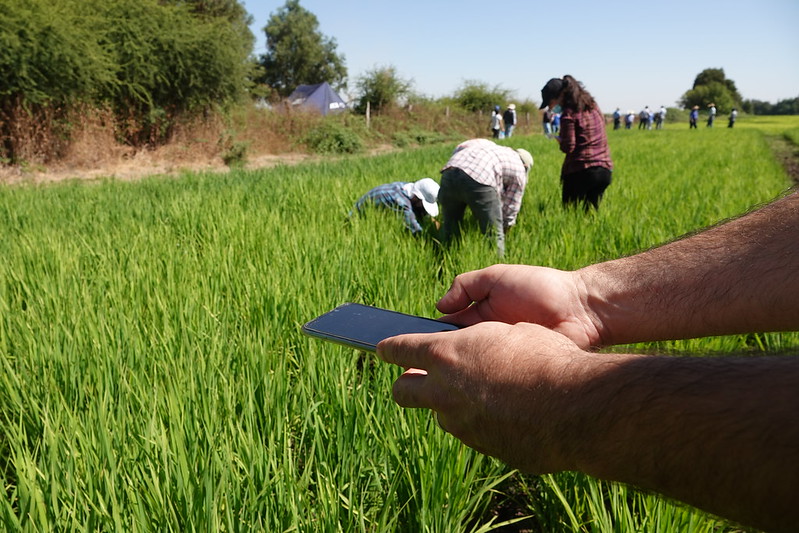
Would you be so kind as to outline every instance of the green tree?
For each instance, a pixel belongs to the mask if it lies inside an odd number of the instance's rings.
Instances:
[[[723,69],[719,68],[719,69],[710,68],[702,71],[695,79],[693,87],[695,90],[698,86],[707,85],[716,82],[723,84],[728,90],[735,101],[741,101],[742,99],[733,80],[727,79]]]
[[[299,85],[327,82],[337,90],[345,86],[347,74],[344,57],[336,52],[337,45],[335,39],[326,37],[319,32],[317,17],[299,4],[299,0],[287,0],[285,5],[272,15],[264,29],[266,40],[267,52],[261,56],[261,64],[264,70],[262,81],[272,88],[281,96],[286,97]]]
[[[168,138],[174,119],[182,115],[204,112],[213,106],[229,104],[245,93],[252,64],[249,60],[254,38],[247,26],[250,18],[239,2],[230,0],[0,0],[0,138],[4,139],[0,156],[15,159],[16,145],[14,124],[37,122],[60,138],[68,135],[70,110],[78,104],[111,109],[116,114],[122,136],[134,144],[159,142]]]
[[[692,88],[695,89],[701,85],[706,85],[712,82],[724,83],[726,79],[723,69],[717,68],[708,68],[699,73],[696,77]]]
[[[457,105],[469,111],[476,112],[481,110],[485,111],[492,110],[495,105],[503,106],[508,102],[512,100],[510,91],[497,86],[491,88],[487,83],[473,80],[467,80],[456,91],[454,95],[454,100]]]
[[[226,21],[230,26],[230,30],[236,34],[233,44],[244,48],[249,56],[255,43],[255,37],[249,27],[254,19],[239,0],[171,0],[171,4],[188,6],[189,11],[203,22],[208,22],[209,20]]]
[[[774,104],[765,101],[755,100],[745,100],[742,107],[745,112],[760,115],[799,115],[799,97],[781,100]]]
[[[114,74],[115,65],[112,55],[102,45],[105,35],[104,20],[80,0],[0,0],[0,159],[15,163],[35,157],[45,160],[56,156],[64,147],[68,136],[70,108],[83,103],[91,103],[112,88],[116,82]]]
[[[709,103],[715,103],[718,110],[722,113],[728,112],[734,107],[740,107],[742,103],[742,98],[733,80],[727,79],[723,69],[707,68],[696,76],[692,89],[683,94],[680,104],[687,110],[695,105],[705,108]]]
[[[739,107],[740,104],[735,101],[730,92],[725,85],[718,82],[712,82],[706,85],[700,85],[695,89],[688,91],[683,97],[683,102],[686,109],[698,105],[701,109],[706,107],[713,102],[720,113],[727,113],[734,107]]]
[[[87,0],[104,16],[108,28],[104,48],[111,51],[116,65],[116,84],[103,96],[126,125],[123,129],[125,137],[134,144],[157,143],[168,138],[175,117],[204,111],[215,105],[224,105],[244,95],[249,68],[247,60],[252,50],[253,35],[248,31],[243,33],[240,19],[234,23],[226,16],[198,15],[193,2],[164,3],[157,0]]]
[[[200,15],[227,19],[230,23],[242,24],[246,27],[252,22],[252,18],[241,3],[237,0],[172,0],[172,3],[177,5],[184,4],[188,6],[193,13]]]
[[[76,100],[87,100],[108,89],[114,82],[113,71],[115,67],[112,57],[101,44],[105,39],[102,20],[80,0],[65,0],[58,2],[47,0],[0,0],[2,19],[0,26],[0,106],[5,107],[13,101],[23,101],[27,104],[50,104],[62,106]]]
[[[358,95],[355,112],[365,113],[368,102],[371,110],[377,113],[398,104],[400,100],[408,96],[412,87],[412,81],[401,79],[393,65],[384,67],[376,67],[368,71],[364,75],[360,76],[357,82]]]

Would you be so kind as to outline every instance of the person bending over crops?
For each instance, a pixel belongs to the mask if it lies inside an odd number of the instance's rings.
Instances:
[[[574,470],[656,491],[741,523],[768,530],[795,531],[797,521],[795,508],[799,479],[799,356],[727,357],[684,357],[592,352],[593,348],[618,344],[754,332],[799,330],[799,242],[794,234],[799,224],[799,196],[796,192],[735,220],[639,254],[570,271],[522,265],[498,265],[459,275],[437,305],[445,321],[469,327],[446,333],[396,336],[378,344],[376,353],[384,360],[407,369],[392,387],[395,401],[404,407],[433,409],[442,428],[476,450],[501,459],[525,472],[540,473]]]
[[[435,219],[439,212],[437,201],[439,190],[439,184],[430,178],[424,178],[415,182],[396,182],[380,185],[368,191],[355,203],[355,209],[360,212],[368,205],[394,210],[403,214],[406,227],[414,234],[419,234],[423,231],[419,220],[427,215]]]
[[[559,106],[562,110],[560,128],[560,135],[556,138],[559,142],[561,151],[566,154],[561,170],[562,202],[566,206],[582,203],[587,211],[591,205],[597,210],[604,192],[611,183],[613,166],[606,134],[604,116],[590,93],[572,76],[567,75],[562,78],[551,78],[541,90],[542,98],[541,108],[555,109]]]
[[[472,139],[459,144],[441,171],[442,178],[439,199],[442,209],[442,242],[447,243],[459,235],[461,222],[467,205],[477,220],[483,233],[495,235],[500,258],[505,253],[505,235],[515,223],[521,206],[529,170],[533,165],[533,158],[528,151],[498,145],[488,139]]]

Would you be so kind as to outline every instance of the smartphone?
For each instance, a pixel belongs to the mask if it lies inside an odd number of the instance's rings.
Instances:
[[[369,352],[375,352],[377,344],[383,339],[404,333],[429,333],[456,330],[459,326],[428,318],[405,314],[380,308],[354,303],[346,303],[304,324],[300,330],[307,335]]]

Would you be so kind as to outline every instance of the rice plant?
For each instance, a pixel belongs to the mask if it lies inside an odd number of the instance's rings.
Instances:
[[[427,412],[400,409],[391,401],[390,388],[399,371],[364,354],[301,336],[299,325],[343,302],[353,301],[429,316],[456,273],[496,263],[496,252],[470,219],[462,242],[443,250],[429,222],[421,239],[411,237],[394,214],[375,210],[349,217],[353,203],[367,189],[384,182],[436,177],[453,146],[439,145],[373,157],[353,156],[317,163],[220,174],[186,174],[177,179],[154,177],[136,182],[106,181],[0,187],[0,363],[0,454],[5,497],[0,503],[0,523],[10,531],[486,531],[496,527],[572,531],[721,531],[735,528],[700,512],[633,489],[572,473],[523,477],[498,461],[479,455],[439,430]],[[780,195],[791,183],[771,154],[764,135],[778,126],[741,122],[737,129],[610,132],[616,171],[599,213],[585,214],[560,208],[558,175],[562,156],[553,142],[539,136],[514,137],[511,144],[529,149],[536,159],[517,228],[508,235],[506,261],[571,268],[641,250],[742,212]],[[725,337],[624,347],[639,350],[690,353],[797,351],[799,335],[794,333]],[[512,495],[517,504],[510,516],[497,511]],[[784,131],[797,128],[794,122],[779,124]]]

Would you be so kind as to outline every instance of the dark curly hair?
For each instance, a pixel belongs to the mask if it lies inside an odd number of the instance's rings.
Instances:
[[[574,110],[580,112],[597,108],[597,104],[593,97],[584,87],[581,82],[569,75],[564,75],[562,79],[564,84],[561,94],[562,98],[562,107]]]

